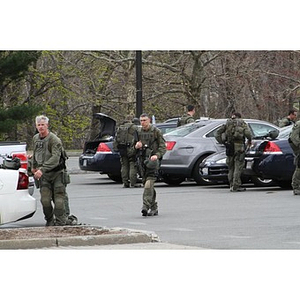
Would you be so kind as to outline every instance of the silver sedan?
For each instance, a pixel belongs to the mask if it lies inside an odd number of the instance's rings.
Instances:
[[[178,128],[164,135],[166,141],[167,151],[163,157],[160,170],[160,174],[164,182],[168,184],[178,185],[186,179],[192,179],[199,185],[208,183],[202,177],[199,167],[204,158],[213,153],[224,151],[225,149],[223,145],[218,143],[214,137],[215,132],[221,125],[225,123],[227,119],[210,119],[208,120],[201,120]],[[279,133],[279,128],[275,125],[265,121],[250,119],[244,119],[249,126],[253,136],[256,137],[265,136],[275,131]]]

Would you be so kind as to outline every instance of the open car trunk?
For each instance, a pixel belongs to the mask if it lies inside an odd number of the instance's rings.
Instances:
[[[99,130],[97,134],[92,139],[92,140],[85,142],[84,149],[84,153],[87,154],[92,154],[96,153],[99,143],[112,141],[115,134],[116,122],[114,119],[102,113],[95,113],[93,117],[98,120],[99,120]]]

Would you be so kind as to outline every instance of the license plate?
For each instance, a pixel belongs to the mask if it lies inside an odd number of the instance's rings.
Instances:
[[[86,167],[87,165],[87,160],[83,160],[83,166]]]
[[[246,161],[246,169],[252,169],[253,161]]]

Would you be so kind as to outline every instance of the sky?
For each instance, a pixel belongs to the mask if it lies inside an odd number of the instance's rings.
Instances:
[[[278,1],[255,0],[249,1],[227,0],[194,1],[190,0],[182,1],[171,1],[160,0],[144,1],[132,0],[124,1],[118,0],[110,1],[88,0],[84,1],[54,0],[50,3],[33,0],[24,1],[17,0],[1,4],[1,35],[0,50],[7,50],[154,50],[294,50],[300,47],[297,36],[298,20],[298,12],[295,1],[287,0],[283,3]]]

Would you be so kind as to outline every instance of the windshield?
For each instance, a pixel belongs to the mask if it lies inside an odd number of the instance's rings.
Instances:
[[[187,135],[201,127],[205,126],[205,124],[197,123],[189,123],[191,124],[184,125],[179,127],[175,129],[170,132],[166,133],[165,136],[174,136],[183,137]]]

